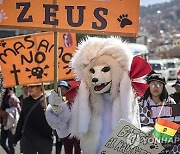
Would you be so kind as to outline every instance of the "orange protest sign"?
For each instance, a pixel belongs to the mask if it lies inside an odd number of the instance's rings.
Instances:
[[[53,4],[53,0],[33,0],[29,1],[21,0],[14,0],[10,2],[6,0],[0,0],[0,27],[21,28],[25,29],[30,28],[35,28],[43,30],[49,30],[53,31],[55,30],[68,31],[82,33],[91,33],[125,35],[137,36],[138,31],[139,15],[140,0],[58,0],[57,4]]]
[[[54,56],[53,58],[54,50],[54,42],[53,33],[37,33],[39,34],[34,34],[15,37],[9,38],[0,39],[0,64],[4,83],[6,87],[11,87],[17,85],[24,85],[32,83],[47,82],[53,81],[54,75]],[[76,35],[72,33],[60,33],[59,36],[58,58],[59,66],[58,75],[60,80],[69,79],[74,78],[73,72],[71,70],[68,66],[73,53],[74,53],[76,46]]]

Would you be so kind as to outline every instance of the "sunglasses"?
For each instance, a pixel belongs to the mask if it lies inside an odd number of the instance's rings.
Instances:
[[[150,83],[150,87],[155,88],[155,87],[159,88],[163,86],[163,84],[161,83]]]

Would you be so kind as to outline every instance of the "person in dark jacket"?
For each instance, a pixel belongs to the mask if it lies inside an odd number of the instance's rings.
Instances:
[[[177,80],[175,84],[172,85],[172,87],[174,87],[176,91],[172,94],[170,96],[174,99],[177,104],[180,104],[180,79],[178,80]]]
[[[28,86],[29,96],[23,101],[22,110],[20,114],[20,117],[17,125],[16,132],[14,138],[14,144],[16,144],[21,138],[22,146],[22,150],[23,154],[37,154],[38,151],[38,154],[51,154],[53,145],[53,139],[52,130],[51,128],[46,121],[44,113],[43,95],[42,88],[40,84],[32,84]]]

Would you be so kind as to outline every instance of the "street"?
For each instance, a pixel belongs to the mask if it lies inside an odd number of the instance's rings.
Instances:
[[[17,145],[16,144],[15,154],[20,154],[20,150],[19,141]],[[0,154],[6,154],[6,153],[2,148],[0,145]],[[53,146],[53,149],[52,154],[55,154],[55,146]],[[61,154],[64,154],[64,148],[62,146],[62,150]],[[55,141],[55,140],[54,139],[54,141]]]

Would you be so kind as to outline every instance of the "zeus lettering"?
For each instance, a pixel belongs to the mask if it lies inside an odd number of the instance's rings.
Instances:
[[[84,23],[87,7],[88,6],[66,6],[63,8],[59,8],[61,7],[59,5],[49,4],[43,4],[42,7],[44,10],[44,18],[42,22],[45,25],[51,25],[56,26],[61,25],[58,18],[57,17],[58,11],[62,11],[62,9],[66,10],[65,11],[66,20],[63,22],[67,22],[68,25],[72,27],[81,27]],[[102,30],[106,28],[107,26],[107,22],[105,17],[108,15],[108,9],[102,7],[98,7],[94,9],[94,20],[91,24],[92,29],[98,30]],[[17,22],[21,23],[22,22],[33,22],[33,15],[29,13],[29,11],[31,8],[31,3],[29,2],[18,2],[20,3],[16,3],[16,9],[20,10],[20,12],[17,18]]]
[[[25,18],[25,16],[28,11],[30,7],[30,2],[24,2],[20,3],[16,3],[16,9],[20,9],[22,5],[23,8],[17,19],[18,22],[33,22],[32,16],[31,15],[27,17],[29,18]]]

